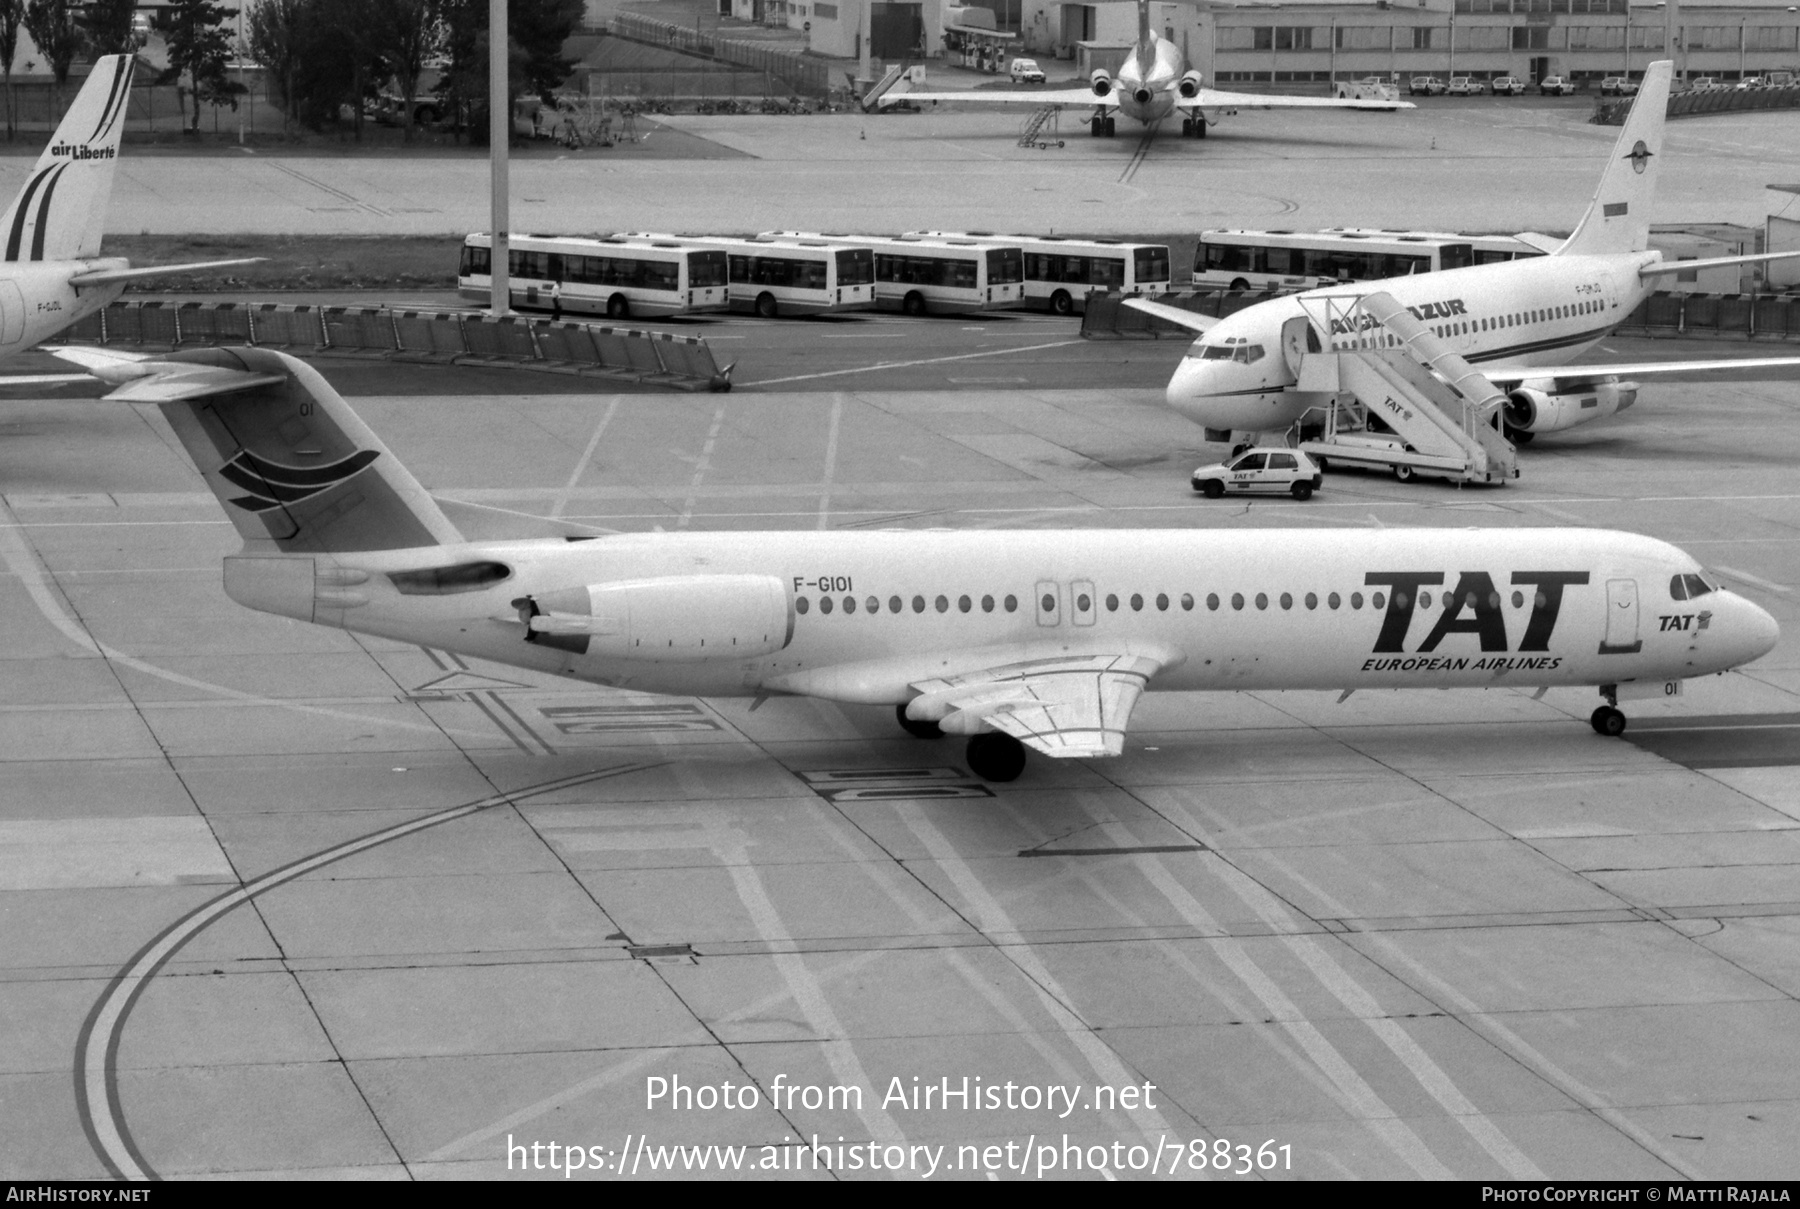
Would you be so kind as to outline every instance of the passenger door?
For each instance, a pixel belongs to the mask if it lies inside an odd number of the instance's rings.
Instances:
[[[1635,653],[1641,650],[1642,644],[1639,634],[1639,618],[1637,584],[1633,579],[1612,579],[1607,581],[1607,614],[1604,640],[1599,649],[1600,654],[1616,654]]]
[[[1228,490],[1241,493],[1257,490],[1262,483],[1267,454],[1251,453],[1242,456],[1232,465],[1226,486]]]
[[[1298,465],[1294,455],[1287,453],[1273,453],[1268,456],[1268,466],[1261,485],[1263,489],[1285,494],[1297,475]]]

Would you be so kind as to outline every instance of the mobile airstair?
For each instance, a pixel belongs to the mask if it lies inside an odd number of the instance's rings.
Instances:
[[[1060,106],[1046,105],[1033,112],[1023,128],[1017,146],[1038,149],[1061,148],[1065,145],[1059,134],[1058,116],[1061,110]]]
[[[1516,452],[1497,427],[1497,418],[1507,397],[1450,347],[1447,341],[1385,291],[1362,294],[1324,295],[1304,300],[1305,314],[1284,324],[1282,350],[1298,380],[1298,390],[1333,395],[1333,405],[1307,413],[1293,435],[1299,448],[1328,464],[1386,467],[1404,480],[1420,473],[1461,482],[1502,484],[1518,475]]]

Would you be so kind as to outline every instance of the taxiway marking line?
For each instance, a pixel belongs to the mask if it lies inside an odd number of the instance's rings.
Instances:
[[[843,375],[951,362],[979,358],[1037,351],[1084,343],[1079,338],[1013,348],[988,350],[972,353],[897,362],[888,362],[865,366],[751,382],[740,383],[741,386],[760,386],[817,379]]]
[[[633,763],[566,776],[518,790],[496,794],[383,829],[334,846],[264,874],[194,909],[147,942],[107,985],[84,1022],[76,1043],[74,1075],[76,1106],[85,1131],[98,1156],[116,1178],[146,1181],[161,1178],[139,1151],[126,1123],[118,1087],[117,1061],[123,1030],[138,999],[161,968],[186,944],[218,919],[262,894],[323,867],[385,843],[486,810],[584,784],[661,766],[661,761]]]
[[[691,520],[698,497],[698,490],[708,470],[725,414],[725,406],[722,402],[715,412],[712,423],[704,442],[689,485],[689,494],[684,502],[683,509],[676,522],[677,528],[685,529]]]
[[[550,518],[559,518],[568,504],[571,495],[590,464],[604,433],[612,421],[623,397],[614,395],[581,456],[578,460],[562,490],[558,494],[549,513]]]
[[[817,529],[822,530],[827,528],[830,515],[830,498],[835,477],[839,435],[843,409],[844,395],[840,392],[833,395],[829,418],[819,503],[817,511]]]

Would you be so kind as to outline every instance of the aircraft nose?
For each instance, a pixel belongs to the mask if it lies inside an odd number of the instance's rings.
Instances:
[[[1165,400],[1168,406],[1180,414],[1190,417],[1197,400],[1204,392],[1206,373],[1196,362],[1185,361],[1173,372],[1165,392]]]
[[[1780,638],[1779,625],[1771,614],[1751,601],[1743,600],[1744,610],[1746,615],[1742,624],[1744,632],[1742,641],[1747,654],[1742,662],[1748,663],[1767,654],[1775,648]]]

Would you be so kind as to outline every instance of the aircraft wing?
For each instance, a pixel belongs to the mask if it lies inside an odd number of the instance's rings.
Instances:
[[[1088,88],[1048,91],[1042,89],[1028,90],[920,91],[891,94],[895,100],[970,103],[1037,107],[1050,106],[1094,106],[1117,108],[1116,96],[1098,97]]]
[[[1596,364],[1550,367],[1528,367],[1489,363],[1475,366],[1483,376],[1499,387],[1515,386],[1527,380],[1576,380],[1633,377],[1662,374],[1780,367],[1800,370],[1800,357],[1764,357],[1731,359],[1612,364]]]
[[[1143,298],[1128,297],[1121,300],[1124,305],[1198,333],[1203,333],[1218,323],[1220,319]]]
[[[260,262],[266,258],[255,257],[169,265],[151,266],[111,270],[96,270],[76,275],[69,279],[71,284],[79,288],[144,278],[165,274],[189,272]]]
[[[1176,107],[1189,114],[1199,111],[1218,109],[1230,110],[1304,108],[1392,111],[1416,108],[1412,102],[1261,94],[1246,94],[1202,88],[1194,98],[1176,98]]]
[[[1181,655],[1166,653],[1063,655],[1028,660],[945,679],[932,679],[913,684],[923,695],[909,706],[909,714],[934,715],[950,733],[976,733],[984,722],[1048,756],[1065,759],[1120,755],[1130,713],[1151,675],[1181,660]]]
[[[191,362],[167,362],[155,360],[155,354],[132,353],[100,348],[63,347],[46,349],[59,358],[77,364],[94,377],[116,388],[104,397],[108,401],[158,403],[171,402],[207,396],[233,393],[258,386],[285,384],[284,377]]]

